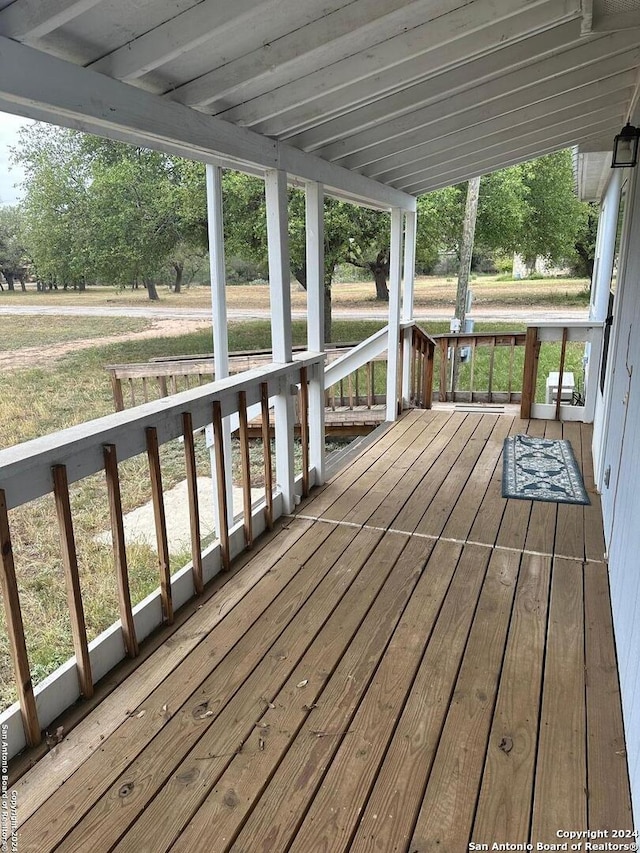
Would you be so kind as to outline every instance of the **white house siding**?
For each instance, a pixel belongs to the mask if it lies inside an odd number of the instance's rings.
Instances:
[[[627,248],[622,254],[610,364],[613,371],[609,380],[610,402],[605,426],[603,456],[605,472],[610,467],[609,486],[601,483],[613,608],[630,772],[636,824],[640,826],[640,696],[640,564],[640,196],[636,187],[635,197],[630,199]],[[637,185],[640,172],[632,176]]]

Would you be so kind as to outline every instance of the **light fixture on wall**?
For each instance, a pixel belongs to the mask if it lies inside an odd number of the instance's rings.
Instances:
[[[640,138],[640,131],[628,122],[618,135],[615,136],[613,149],[612,168],[620,168],[635,167],[637,161]]]

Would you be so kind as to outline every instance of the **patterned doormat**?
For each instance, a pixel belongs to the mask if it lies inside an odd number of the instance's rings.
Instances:
[[[566,440],[552,440],[522,435],[508,436],[504,441],[503,460],[502,495],[506,498],[512,498],[586,505],[590,503],[570,442]]]

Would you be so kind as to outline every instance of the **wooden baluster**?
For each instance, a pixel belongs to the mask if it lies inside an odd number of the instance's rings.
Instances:
[[[348,377],[348,405],[350,410],[353,410],[354,406],[353,389],[353,375],[349,373]]]
[[[370,409],[375,404],[374,361],[372,360],[367,363],[367,408]]]
[[[190,412],[184,412],[182,416],[184,441],[190,523],[193,583],[196,595],[203,594],[203,571],[199,511],[199,499],[197,485],[197,470],[193,429],[192,416]]]
[[[56,465],[52,467],[53,488],[60,537],[62,561],[66,586],[73,643],[80,691],[82,696],[89,699],[93,694],[93,683],[79,575],[66,469],[65,465]]]
[[[128,379],[129,384],[129,388],[131,404],[134,408],[136,404],[133,381],[132,377]]]
[[[145,402],[145,403],[149,402],[148,389],[148,385],[147,378],[143,376],[142,380],[143,388],[143,394]]]
[[[109,504],[113,546],[118,592],[120,616],[124,643],[126,652],[129,657],[137,657],[139,650],[133,616],[129,584],[122,510],[117,458],[115,445],[110,444],[104,446],[103,451]]]
[[[172,374],[170,377],[171,389],[171,393],[174,394],[178,393],[177,380],[177,379],[176,375]]]
[[[562,338],[559,370],[558,385],[558,390],[556,399],[555,416],[555,420],[560,420],[560,409],[562,397],[562,392],[564,369],[566,353],[566,349],[568,334],[568,330],[565,326],[562,331]]]
[[[121,380],[117,378],[114,372],[111,372],[111,379],[115,410],[120,411],[124,411],[124,404]]]
[[[511,336],[510,341],[509,371],[508,382],[508,400],[510,404],[512,402],[513,384],[513,371],[515,352],[516,344],[516,340],[515,336]]]
[[[147,427],[145,431],[148,457],[155,524],[163,617],[168,624],[173,624],[173,611],[169,554],[164,503],[157,431],[155,427]]]
[[[221,407],[220,402],[216,400],[212,405],[213,410],[212,423],[213,421],[217,489],[220,524],[221,528],[218,532],[220,542],[222,571],[228,571],[230,567],[230,554],[228,520],[228,510],[226,484],[226,474],[224,458],[224,449]]]
[[[448,355],[449,339],[446,337],[440,339],[440,369],[439,392],[439,398],[440,402],[446,402],[448,398],[447,386],[448,380],[448,374],[447,370],[448,362]]]
[[[168,391],[166,377],[164,376],[157,377],[160,392],[160,396],[164,398],[168,396]]]
[[[533,404],[535,401],[537,378],[537,373],[540,344],[538,340],[538,331],[537,327],[528,327],[526,332],[525,355],[525,360],[523,378],[523,384],[521,404],[521,419],[530,419]]]
[[[244,523],[243,524],[246,549],[250,549],[253,545],[252,518],[251,483],[250,466],[249,443],[246,391],[239,391],[238,398],[239,426],[240,450],[243,490]]]
[[[427,409],[432,409],[433,382],[434,362],[435,346],[429,341],[425,341],[425,351],[423,359],[423,379],[422,402],[422,408]]]
[[[185,386],[186,390],[189,390],[190,388],[190,377],[187,373],[184,378],[185,378]]]
[[[301,367],[300,372],[300,431],[302,450],[302,493],[303,497],[307,497],[309,493],[309,419],[308,388],[307,371],[306,367]]]
[[[344,400],[344,380],[340,378],[339,383],[339,395],[340,401],[339,406],[342,407],[345,405]]]
[[[489,363],[488,390],[488,401],[489,403],[493,402],[493,377],[495,353],[496,341],[495,335],[491,340],[490,348]]]
[[[473,391],[474,369],[475,365],[476,345],[476,339],[474,336],[471,340],[471,346],[470,344],[471,353],[470,376],[469,402],[472,403],[473,401]]]
[[[355,407],[359,406],[359,382],[360,368],[358,368],[354,374],[355,398]]]
[[[34,695],[26,646],[11,540],[6,499],[4,490],[0,489],[0,551],[1,569],[0,578],[10,652],[13,663],[17,690],[26,742],[30,746],[37,746],[41,741],[41,734]]]
[[[273,525],[273,498],[270,432],[269,399],[267,383],[261,383],[261,393],[262,433],[264,465],[265,493],[265,522],[268,529],[272,529]]]
[[[397,415],[401,414],[403,409],[402,388],[402,378],[403,372],[404,352],[403,341],[401,332],[399,343],[399,350],[397,364],[396,387],[396,409]]]

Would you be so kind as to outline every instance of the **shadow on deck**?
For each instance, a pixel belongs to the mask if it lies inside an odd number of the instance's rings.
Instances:
[[[20,851],[283,851],[465,851],[474,843],[564,842],[557,832],[632,828],[628,782],[599,500],[592,483],[589,426],[463,412],[411,411],[385,433],[256,548],[187,620],[56,747],[17,782]],[[503,500],[500,489],[502,440],[510,431],[570,438],[593,502],[590,507]]]

